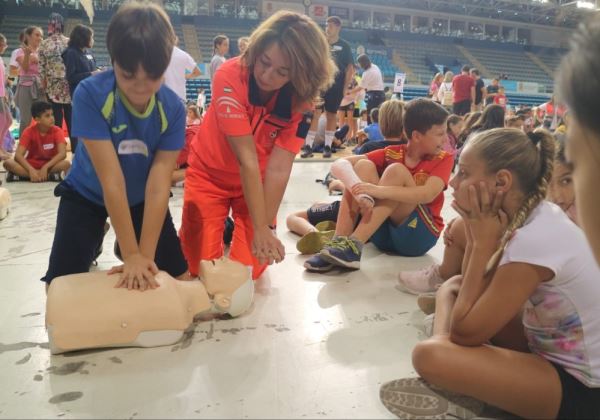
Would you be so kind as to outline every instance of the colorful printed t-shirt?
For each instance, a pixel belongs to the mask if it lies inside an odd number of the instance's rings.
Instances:
[[[391,146],[365,154],[367,158],[375,163],[380,177],[386,168],[393,163],[400,163],[406,167],[412,175],[416,185],[420,186],[424,185],[431,176],[435,176],[441,179],[444,183],[444,190],[446,189],[454,163],[454,159],[452,155],[443,151],[432,157],[422,160],[413,168],[406,166],[405,160],[407,144]],[[434,224],[434,233],[438,235],[443,229],[444,225],[441,213],[444,201],[444,194],[442,190],[438,195],[431,203],[425,203],[431,213]]]
[[[114,71],[109,70],[83,80],[76,89],[73,99],[72,135],[86,140],[111,141],[118,156],[125,180],[129,206],[137,205],[144,201],[146,184],[156,151],[177,151],[183,147],[185,136],[185,111],[183,103],[175,93],[163,85],[152,98],[145,112],[141,114],[132,107],[116,86]],[[71,168],[65,182],[88,200],[104,206],[103,194],[101,185],[84,144],[75,154]]]
[[[548,268],[555,276],[549,281],[540,284],[524,305],[523,322],[529,345],[531,351],[565,368],[565,370],[589,387],[600,387],[600,316],[598,316],[598,298],[600,294],[600,270],[583,233],[558,206],[548,202],[543,202],[533,211],[523,227],[517,230],[505,249],[499,266],[511,263],[525,263]]]

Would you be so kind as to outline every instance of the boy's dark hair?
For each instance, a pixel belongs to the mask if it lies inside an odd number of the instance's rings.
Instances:
[[[566,160],[565,147],[566,136],[563,134],[555,134],[554,136],[556,141],[555,156],[555,160],[561,164],[566,167],[571,171],[573,171],[573,164]]]
[[[127,72],[134,74],[138,71],[140,64],[150,78],[155,80],[161,78],[169,64],[173,49],[176,43],[176,36],[166,13],[157,5],[131,2],[121,6],[111,19],[107,32],[107,47],[112,63],[116,63]]]
[[[580,26],[573,36],[570,43],[570,52],[563,58],[560,69],[557,73],[557,79],[560,95],[568,107],[572,111],[580,125],[590,130],[597,136],[600,131],[600,119],[598,119],[598,110],[600,106],[600,78],[598,78],[598,69],[600,65],[600,45],[598,41],[600,37],[600,16],[596,15]]]
[[[377,123],[379,122],[379,108],[373,108],[370,112],[370,118],[372,122]]]
[[[445,124],[449,114],[448,111],[438,104],[429,99],[423,98],[419,98],[409,101],[405,108],[404,121],[404,127],[408,139],[411,139],[414,131],[417,131],[424,135],[432,126]]]
[[[468,65],[464,65],[461,70],[463,72],[469,72],[470,70],[470,66]]]
[[[329,22],[336,24],[337,26],[341,26],[342,24],[342,20],[337,16],[329,16],[326,21],[326,23],[330,23]]]
[[[446,121],[447,126],[447,130],[450,131],[450,129],[451,125],[455,125],[461,121],[463,121],[463,119],[461,116],[454,114],[450,114]]]
[[[48,110],[52,110],[52,106],[50,103],[43,101],[36,101],[32,103],[31,108],[31,114],[33,118],[37,118],[41,116],[42,114]]]
[[[371,61],[368,55],[364,54],[362,54],[358,56],[357,61],[362,69],[365,70],[369,69],[371,66]]]
[[[91,28],[87,26],[81,24],[77,24],[72,30],[70,34],[69,39],[68,46],[76,48],[81,50],[89,47],[93,32]]]
[[[474,68],[470,70],[470,73],[475,75],[479,76],[480,74],[479,70],[475,68]]]

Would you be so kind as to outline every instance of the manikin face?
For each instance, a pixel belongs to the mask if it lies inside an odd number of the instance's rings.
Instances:
[[[140,65],[135,73],[130,73],[120,67],[116,61],[113,64],[117,84],[120,90],[131,104],[140,112],[147,106],[152,97],[160,88],[163,82],[163,78],[154,79],[150,77]]]
[[[568,167],[557,161],[554,164],[553,174],[548,191],[548,199],[559,206],[575,223],[577,223],[575,199],[575,192],[573,182],[572,172]]]
[[[415,130],[412,134],[412,140],[416,140],[423,153],[429,155],[435,155],[443,150],[443,146],[447,138],[446,124],[434,125],[423,134]]]
[[[289,82],[290,78],[289,64],[289,60],[282,52],[277,43],[273,43],[258,57],[254,66],[254,76],[260,90],[264,92],[271,92],[279,89]]]
[[[200,275],[208,293],[211,297],[216,308],[219,312],[226,312],[233,316],[239,315],[247,310],[252,304],[254,289],[254,284],[251,278],[251,269],[242,264],[223,257],[216,260],[205,260],[200,262]]]
[[[600,141],[600,134],[594,133],[580,124],[575,116],[572,116],[567,131],[566,155],[573,167],[573,175],[575,199],[579,224],[584,231],[599,264],[600,264],[600,218],[598,214],[600,210],[600,196],[597,191],[600,184]]]
[[[450,180],[449,184],[454,190],[452,195],[456,204],[463,209],[470,209],[470,204],[468,192],[468,188],[472,185],[479,189],[479,186],[482,181],[488,186],[489,191],[494,191],[496,183],[495,176],[487,174],[486,167],[483,161],[477,157],[470,147],[467,146],[461,153],[457,171],[455,175]]]

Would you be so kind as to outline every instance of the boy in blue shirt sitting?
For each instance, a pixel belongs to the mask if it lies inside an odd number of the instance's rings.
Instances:
[[[357,134],[358,146],[354,150],[354,154],[361,154],[360,148],[367,142],[379,141],[383,141],[384,137],[381,132],[379,124],[379,108],[373,108],[370,113],[370,118],[372,123],[368,125],[363,129],[358,131]]]
[[[74,273],[87,272],[103,239],[105,220],[109,217],[114,228],[124,264],[113,268],[109,274],[121,273],[116,286],[142,290],[159,287],[153,276],[161,269],[180,279],[189,277],[187,267],[168,207],[172,174],[178,154],[184,143],[186,113],[183,104],[174,92],[162,85],[163,75],[169,63],[176,40],[174,31],[165,12],[155,5],[132,3],[120,8],[111,20],[107,34],[107,46],[114,68],[82,81],[73,94],[72,135],[84,140],[74,157],[71,171],[63,182],[56,187],[55,195],[60,197],[55,235],[47,273],[42,280],[48,284],[56,277]]]

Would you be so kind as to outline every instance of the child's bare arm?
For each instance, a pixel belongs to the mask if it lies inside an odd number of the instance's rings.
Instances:
[[[158,151],[154,158],[146,185],[144,215],[139,247],[142,254],[148,258],[154,260],[157,244],[164,221],[168,205],[171,183],[171,174],[176,162],[179,151]]]
[[[16,150],[14,158],[15,162],[16,162],[28,171],[28,172],[35,171],[35,168],[29,164],[25,158],[25,153],[26,155],[27,150],[24,146],[20,145],[19,145]]]
[[[116,234],[124,262],[122,267],[114,268],[109,273],[123,272],[117,286],[144,290],[148,287],[159,287],[154,278],[158,270],[153,260],[141,254],[136,238],[126,192],[125,181],[113,143],[109,141],[88,140],[84,139],[84,143],[101,184],[104,199],[104,203]]]
[[[430,176],[424,185],[420,186],[371,186],[368,193],[374,198],[379,199],[387,199],[408,204],[427,204],[432,202],[443,190],[445,186],[444,182],[441,178],[434,176]],[[357,188],[363,188],[363,186],[357,186]]]
[[[58,163],[66,159],[67,155],[66,148],[66,144],[64,143],[60,143],[56,146],[58,150],[57,153],[52,159],[42,166],[41,170],[45,171],[47,176],[47,172]]]

